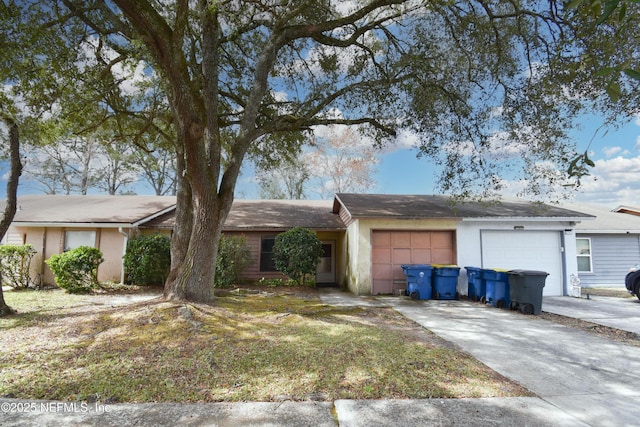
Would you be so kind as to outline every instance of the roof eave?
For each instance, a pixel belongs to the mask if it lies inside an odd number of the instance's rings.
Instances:
[[[83,223],[75,222],[40,222],[18,221],[12,222],[12,226],[21,227],[41,227],[45,228],[48,227],[71,228],[71,227],[78,228],[115,228],[113,229],[122,228],[133,228],[133,223],[115,223],[81,222]]]

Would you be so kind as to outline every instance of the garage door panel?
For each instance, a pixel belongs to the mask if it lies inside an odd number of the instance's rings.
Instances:
[[[376,294],[393,294],[396,292],[394,288],[393,281],[391,280],[373,280],[372,287],[372,289],[376,289]]]
[[[412,233],[412,240],[411,247],[415,249],[419,248],[422,249],[426,249],[431,248],[431,233]]]
[[[408,264],[412,263],[412,253],[411,249],[407,248],[408,249],[392,249],[392,264]]]
[[[390,248],[391,246],[391,233],[389,232],[375,232],[372,236],[372,245],[374,248],[379,247],[383,247]]]
[[[422,249],[418,248],[418,249],[414,248],[412,252],[411,262],[409,263],[416,264],[427,264],[431,263],[432,256],[431,253],[431,249]]]
[[[372,250],[372,260],[373,264],[381,263],[385,263],[390,264],[392,261],[391,252],[391,248],[377,248],[373,247]]]
[[[392,234],[391,235],[391,247],[396,247],[411,248],[411,232],[397,232]]]
[[[397,293],[397,290],[406,287],[404,272],[401,267],[402,264],[425,264],[436,263],[448,264],[455,263],[454,238],[454,233],[450,231],[373,231],[372,236],[372,294]]]
[[[373,267],[373,274],[376,280],[393,280],[393,272],[391,264],[375,264]]]
[[[453,264],[453,254],[451,249],[432,249],[431,264]]]
[[[447,232],[434,232],[431,236],[431,247],[434,248],[449,248],[449,249],[453,248],[453,240],[451,237],[451,233]]]
[[[542,294],[551,296],[563,295],[563,274],[561,244],[561,237],[560,232],[552,231],[482,231],[482,267],[487,268],[521,269],[530,270],[541,270],[549,273]]]

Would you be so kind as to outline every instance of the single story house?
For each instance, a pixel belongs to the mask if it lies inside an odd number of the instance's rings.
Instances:
[[[28,195],[18,197],[16,215],[2,243],[15,244],[31,244],[37,252],[32,260],[31,269],[32,280],[37,284],[55,284],[53,274],[44,261],[52,255],[81,246],[86,245],[99,248],[103,254],[104,261],[98,269],[98,280],[120,282],[123,278],[123,257],[128,239],[141,224],[174,209],[176,201],[175,197],[161,196]],[[1,201],[2,210],[6,202]]]
[[[517,200],[494,203],[452,201],[448,196],[418,195],[337,194],[333,200],[236,200],[223,229],[225,234],[245,235],[256,262],[244,273],[247,279],[282,277],[273,267],[271,252],[276,234],[296,225],[315,230],[325,249],[317,274],[317,282],[341,285],[358,294],[396,294],[406,287],[401,264],[452,264],[488,268],[545,270],[549,273],[544,291],[545,295],[567,295],[572,275],[577,275],[575,228],[580,221],[594,220],[592,215],[548,205]],[[175,199],[151,196],[22,196],[18,203],[22,208],[16,215],[8,241],[14,243],[32,243],[39,253],[38,264],[44,283],[53,280],[42,260],[67,248],[81,240],[89,244],[93,235],[96,246],[103,251],[105,262],[99,269],[99,280],[122,278],[122,251],[128,238],[138,232],[170,232],[174,222]],[[462,267],[459,282],[460,293],[466,294],[466,274]]]
[[[593,215],[596,219],[576,224],[576,235],[578,274],[581,287],[616,286],[624,286],[625,277],[631,267],[640,263],[640,216],[627,207],[621,207],[611,210],[594,205],[576,204],[567,205],[570,209]]]
[[[543,270],[549,273],[544,290],[545,295],[568,295],[571,276],[577,274],[577,263],[575,249],[575,225],[581,221],[594,219],[590,215],[558,207],[518,200],[497,203],[483,202],[453,202],[448,196],[357,194],[339,194],[335,196],[333,212],[339,214],[347,228],[345,242],[347,285],[349,289],[358,294],[396,293],[405,288],[405,278],[400,265],[411,263],[446,264],[486,268]],[[467,294],[466,270],[462,268],[457,287],[462,294]]]

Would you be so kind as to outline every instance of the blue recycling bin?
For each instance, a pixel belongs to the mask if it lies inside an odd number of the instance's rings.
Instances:
[[[423,264],[407,264],[401,266],[406,277],[407,287],[406,294],[414,299],[428,300],[432,298],[432,272],[433,268],[431,265]]]
[[[486,284],[484,279],[482,275],[482,269],[477,267],[466,266],[465,268],[467,273],[468,285],[468,298],[474,301],[479,301],[483,298],[486,298]]]
[[[457,298],[457,284],[460,267],[453,265],[433,265],[433,298],[440,300],[453,300]]]
[[[510,303],[510,296],[509,281],[507,271],[509,270],[487,269],[482,269],[482,275],[486,284],[486,293],[484,301],[486,303],[499,308],[509,307]]]

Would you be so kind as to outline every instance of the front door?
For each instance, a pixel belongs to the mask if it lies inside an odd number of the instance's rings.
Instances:
[[[335,241],[322,241],[323,254],[321,257],[320,262],[317,268],[316,283],[321,284],[334,283],[336,282],[335,261]]]

